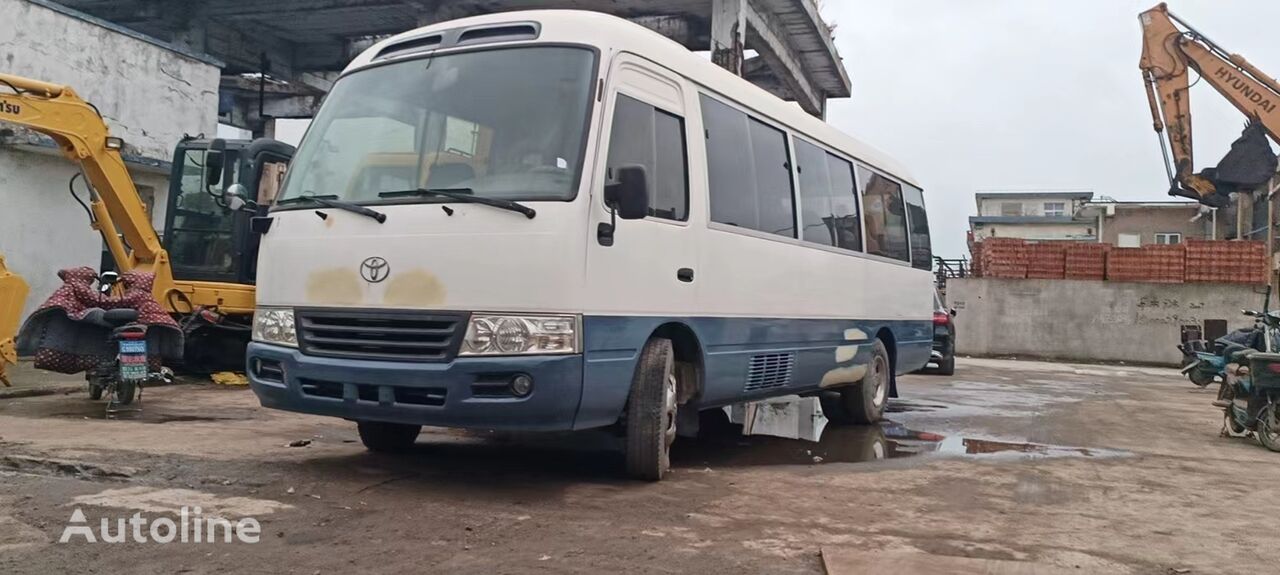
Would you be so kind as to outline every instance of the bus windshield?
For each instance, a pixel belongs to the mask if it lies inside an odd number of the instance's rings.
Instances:
[[[363,204],[440,201],[432,196],[386,198],[392,193],[418,189],[457,190],[474,195],[511,200],[571,200],[575,195],[581,172],[593,79],[594,53],[586,48],[558,47],[525,47],[450,54],[404,61],[355,72],[337,82],[301,145],[279,200],[308,196],[325,197]]]

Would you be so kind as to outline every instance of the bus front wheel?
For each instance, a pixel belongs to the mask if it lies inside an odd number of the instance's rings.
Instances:
[[[627,474],[633,478],[654,481],[660,480],[670,468],[670,448],[676,436],[677,382],[672,341],[664,338],[651,338],[641,352],[632,383],[626,413],[625,436],[625,462]]]

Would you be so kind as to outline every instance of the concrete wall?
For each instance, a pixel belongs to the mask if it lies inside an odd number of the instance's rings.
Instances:
[[[1082,205],[1083,201],[1076,195],[1058,198],[1048,197],[1041,197],[1031,198],[1012,195],[1008,198],[990,197],[979,199],[978,216],[1004,216],[1002,205],[1007,203],[1022,204],[1021,216],[1044,216],[1044,203],[1063,203],[1065,210],[1063,215],[1070,216]]]
[[[41,80],[69,85],[101,111],[113,133],[126,140],[126,154],[145,157],[155,162],[167,162],[182,134],[215,133],[219,72],[216,67],[177,54],[163,48],[21,0],[0,0],[0,13],[5,23],[0,26],[0,71]],[[21,275],[33,286],[26,303],[27,314],[58,286],[56,270],[81,264],[98,268],[102,246],[101,237],[89,228],[86,214],[68,195],[67,182],[78,168],[53,150],[32,146],[0,146],[0,248],[12,270]],[[162,228],[167,195],[167,174],[163,166],[146,168],[131,163],[130,168],[137,184],[153,191],[153,226]]]
[[[21,0],[0,0],[0,13],[7,24],[0,27],[0,69],[7,73],[70,86],[83,98],[94,104],[107,120],[114,135],[125,139],[129,152],[149,158],[168,159],[174,146],[184,134],[215,134],[219,69],[213,66],[79,19]]]
[[[1097,281],[964,279],[951,279],[947,285],[948,304],[956,309],[957,351],[963,355],[1003,355],[1055,358],[1083,361],[1119,361],[1176,365],[1181,356],[1175,347],[1180,341],[1180,327],[1213,319],[1226,320],[1232,329],[1252,325],[1251,320],[1239,313],[1242,308],[1256,309],[1262,306],[1262,298],[1252,286],[1225,284],[1156,284]]]
[[[1068,224],[1017,224],[985,223],[974,230],[975,238],[982,239],[993,237],[1019,238],[1031,240],[1078,240],[1084,238],[1092,240],[1096,231],[1093,224],[1089,222]]]

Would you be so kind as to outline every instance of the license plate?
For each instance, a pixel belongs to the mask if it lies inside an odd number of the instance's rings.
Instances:
[[[119,340],[119,356],[120,376],[121,380],[137,381],[146,380],[148,371],[147,340]]]
[[[120,366],[120,376],[122,380],[131,381],[138,381],[147,379],[147,366],[145,363],[141,364],[122,364]]]

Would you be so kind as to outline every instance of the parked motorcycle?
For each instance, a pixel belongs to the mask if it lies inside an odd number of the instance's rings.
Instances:
[[[1176,346],[1184,356],[1182,373],[1196,386],[1203,388],[1216,381],[1225,381],[1227,367],[1232,354],[1247,349],[1266,352],[1280,350],[1280,332],[1268,329],[1267,318],[1273,315],[1280,317],[1280,311],[1269,311],[1268,306],[1272,287],[1268,286],[1264,299],[1262,312],[1242,310],[1243,314],[1254,318],[1253,328],[1236,330],[1220,338],[1211,343],[1203,339],[1192,339]]]
[[[1277,405],[1280,400],[1280,354],[1247,349],[1233,352],[1219,399],[1213,403],[1224,409],[1224,430],[1228,436],[1243,437],[1252,432],[1263,446],[1273,451],[1280,452],[1280,416]],[[1268,316],[1268,327],[1274,329],[1280,325],[1280,319],[1270,320],[1275,316]]]

